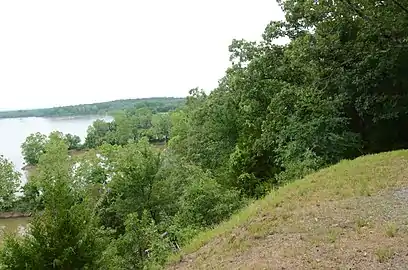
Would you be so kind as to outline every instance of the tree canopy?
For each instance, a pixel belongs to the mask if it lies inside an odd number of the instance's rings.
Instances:
[[[80,150],[84,147],[81,143],[81,139],[79,136],[68,133],[64,134],[58,131],[55,131],[50,133],[47,138],[47,135],[37,132],[29,135],[26,139],[21,146],[23,157],[27,165],[35,165],[39,162],[40,158],[45,152],[45,147],[48,141],[51,137],[56,136],[65,141],[69,150]]]
[[[10,209],[13,205],[16,199],[15,195],[20,185],[20,177],[21,177],[20,173],[16,172],[13,164],[3,156],[0,156],[0,211],[6,211]]]
[[[21,146],[22,152],[24,159],[27,164],[34,165],[38,163],[41,155],[45,152],[45,146],[47,138],[46,135],[45,135],[38,132],[29,135],[26,139]]]
[[[104,143],[115,145],[125,145],[131,142],[135,142],[144,137],[148,138],[150,142],[164,142],[169,139],[171,127],[170,114],[168,113],[154,113],[150,108],[131,108],[115,113],[113,121],[96,120],[89,128],[86,135],[84,146],[88,148],[94,148],[100,146]]]

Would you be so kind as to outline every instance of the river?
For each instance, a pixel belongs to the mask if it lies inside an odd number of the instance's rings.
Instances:
[[[21,145],[29,134],[39,132],[48,135],[50,132],[58,130],[64,133],[70,133],[80,136],[82,141],[83,141],[86,135],[87,128],[97,119],[111,120],[112,118],[108,116],[104,117],[98,116],[88,116],[84,117],[47,118],[26,118],[4,119],[0,119],[0,155],[3,155],[14,163],[16,170],[21,171],[21,169],[24,165],[24,161],[21,152]],[[0,219],[0,230],[3,226],[6,231],[12,231],[18,229],[19,226],[27,224],[27,219],[10,219],[4,220]],[[24,176],[22,182],[26,181]],[[0,243],[1,241],[1,234],[0,236]]]
[[[4,233],[11,233],[16,232],[21,233],[27,225],[29,222],[29,218],[14,218],[12,219],[0,219],[0,245],[1,245]]]

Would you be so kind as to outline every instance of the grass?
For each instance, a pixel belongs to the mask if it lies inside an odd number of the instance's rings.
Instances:
[[[397,231],[392,225],[388,225],[384,236],[384,227],[379,225],[383,221],[379,220],[387,213],[387,199],[374,197],[387,191],[408,186],[408,151],[402,150],[366,156],[351,160],[345,160],[335,165],[312,174],[301,180],[293,182],[273,191],[262,200],[255,201],[247,207],[216,227],[198,234],[180,253],[169,258],[169,267],[184,269],[211,268],[219,269],[232,268],[250,264],[257,268],[268,267],[267,262],[275,261],[283,266],[286,262],[289,270],[297,261],[305,270],[316,264],[316,254],[323,249],[337,252],[326,245],[345,245],[344,249],[349,250],[338,254],[338,258],[345,257],[343,263],[347,263],[346,255],[353,259],[356,253],[351,249],[359,247],[378,257],[383,262],[387,257],[377,245],[382,241],[381,237],[386,237],[390,240],[394,239]],[[291,259],[278,254],[295,254],[296,248],[308,250],[309,246],[314,248],[303,257],[295,256]],[[332,254],[326,258],[317,258],[320,267],[327,266],[336,257]],[[367,212],[372,213],[373,225],[370,218],[364,218]],[[408,238],[400,239],[400,243],[408,243]],[[268,260],[262,257],[266,251]],[[317,251],[313,251],[317,246],[321,248]]]
[[[396,224],[394,223],[388,223],[386,226],[386,235],[389,237],[395,237],[397,232],[397,228],[398,229]]]
[[[361,228],[366,227],[369,225],[369,221],[366,219],[359,217],[356,222],[356,224],[357,228]]]
[[[337,240],[340,234],[340,231],[337,229],[329,229],[327,236],[328,242],[331,243],[335,243]]]
[[[394,252],[391,248],[387,248],[384,247],[377,249],[375,253],[377,258],[378,262],[382,263],[386,262],[392,258],[394,254]]]

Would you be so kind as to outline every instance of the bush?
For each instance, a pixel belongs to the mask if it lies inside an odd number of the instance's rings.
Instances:
[[[207,227],[218,223],[227,218],[242,205],[239,193],[234,190],[230,190],[223,187],[211,178],[206,177],[197,180],[187,187],[181,201],[180,217],[184,225],[193,225],[199,227]]]

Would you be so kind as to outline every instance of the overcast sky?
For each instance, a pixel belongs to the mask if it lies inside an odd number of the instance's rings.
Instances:
[[[209,90],[213,89],[229,64],[228,46],[233,38],[243,38],[258,41],[268,21],[276,19],[282,19],[283,15],[274,0],[179,0],[141,1],[133,0],[125,1],[81,0],[59,1],[27,0],[25,1],[0,1],[0,110],[47,107],[104,101],[125,98],[134,98],[158,96],[186,96],[189,89],[197,86]]]

